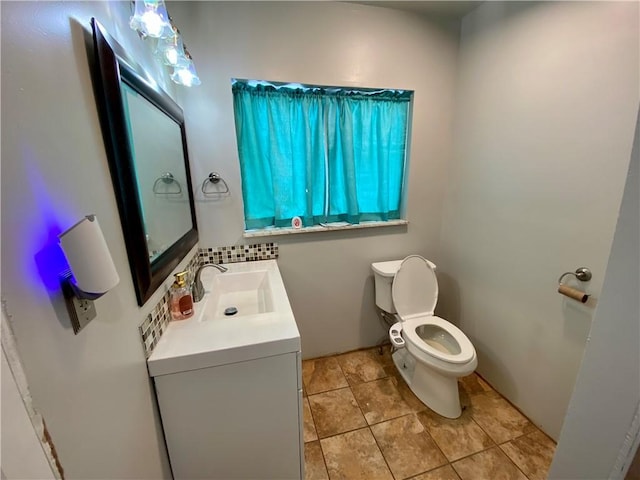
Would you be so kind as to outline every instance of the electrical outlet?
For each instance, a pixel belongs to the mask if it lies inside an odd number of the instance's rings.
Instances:
[[[78,325],[74,324],[74,333],[78,334],[77,333],[93,319],[97,316],[95,305],[93,301],[84,299],[80,299],[74,296],[73,300],[76,317],[76,321]],[[72,317],[72,324],[74,319]]]
[[[98,315],[93,300],[82,299],[78,298],[68,282],[63,281],[62,286],[63,294],[74,332],[76,335],[83,328],[93,319]],[[64,276],[63,278],[68,278],[68,276]]]

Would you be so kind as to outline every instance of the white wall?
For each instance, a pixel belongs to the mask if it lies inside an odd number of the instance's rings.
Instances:
[[[558,276],[583,265],[593,270],[593,281],[583,286],[597,298],[600,294],[629,159],[638,100],[638,3],[603,2],[544,2],[540,3],[486,2],[464,18],[462,26],[455,132],[455,160],[451,166],[443,223],[442,254],[437,259],[442,287],[441,312],[457,323],[473,342],[479,354],[478,371],[549,434],[557,439],[578,370],[593,313],[593,302],[586,307],[556,293]]]
[[[186,42],[196,63],[203,85],[184,92],[182,97],[185,109],[194,184],[199,187],[210,171],[218,171],[229,184],[233,196],[220,201],[205,200],[197,191],[197,209],[202,247],[276,241],[280,246],[279,264],[301,333],[303,357],[308,358],[377,344],[386,334],[374,308],[372,262],[400,258],[414,252],[433,258],[438,246],[445,168],[450,159],[452,106],[458,31],[430,23],[417,16],[382,8],[330,2],[173,2],[168,7],[177,23],[182,26]],[[329,232],[244,240],[242,203],[230,81],[232,77],[331,85],[401,88],[415,90],[408,210],[410,226],[351,232]]]
[[[2,317],[2,353],[0,375],[2,382],[0,408],[0,413],[2,420],[2,435],[0,451],[0,466],[1,478],[12,479],[32,479],[47,480],[61,477],[55,475],[45,453],[43,444],[32,422],[37,421],[39,426],[42,426],[41,419],[32,417],[25,402],[30,401],[28,394],[22,393],[17,379],[22,372],[13,373],[10,364],[11,354],[7,355],[7,333],[6,320],[3,312]],[[14,361],[13,366],[14,371],[22,367]]]
[[[172,90],[146,46],[128,26],[129,2],[2,2],[2,218],[2,290],[36,408],[45,419],[67,478],[161,478],[169,476],[166,455],[157,421],[137,326],[158,299],[156,295],[142,310],[137,306],[94,98],[85,43],[91,17],[95,16],[158,81]],[[76,337],[73,333],[56,278],[58,263],[53,261],[57,234],[90,212],[97,214],[121,280],[118,286],[95,303],[99,315]]]
[[[640,142],[640,115],[636,127],[635,140],[630,166],[601,298],[595,313],[588,343],[560,437],[549,478],[556,479],[576,478],[585,479],[622,478],[623,471],[613,471],[619,452],[624,451],[625,435],[629,432],[640,401],[640,310],[638,300],[640,288],[640,250],[639,237],[640,227],[639,174]],[[629,445],[634,439],[625,439]]]

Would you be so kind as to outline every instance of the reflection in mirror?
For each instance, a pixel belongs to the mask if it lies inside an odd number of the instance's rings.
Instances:
[[[189,197],[186,190],[187,183],[182,148],[180,125],[174,121],[132,88],[125,84],[123,88],[123,99],[129,132],[131,152],[134,160],[136,181],[140,198],[143,222],[149,257],[153,263],[161,254],[191,228],[191,217],[189,207]]]
[[[96,93],[104,139],[132,275],[139,305],[143,305],[197,242],[198,237],[188,157],[186,135],[182,110],[167,94],[149,84],[142,75],[142,70],[131,61],[120,45],[111,38],[93,18],[96,88]]]

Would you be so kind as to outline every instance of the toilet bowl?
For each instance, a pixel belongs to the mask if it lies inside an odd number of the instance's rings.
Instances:
[[[415,395],[426,405],[438,414],[448,418],[458,418],[461,413],[457,378],[473,373],[477,365],[477,355],[471,342],[461,330],[444,319],[434,315],[438,297],[438,286],[434,264],[419,255],[410,255],[403,260],[373,263],[372,268],[375,275],[376,303],[383,311],[395,316],[396,321],[389,330],[389,337],[396,350],[392,355],[395,365]]]

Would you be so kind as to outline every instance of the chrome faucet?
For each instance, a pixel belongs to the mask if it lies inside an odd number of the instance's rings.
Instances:
[[[194,281],[192,287],[192,293],[193,301],[197,302],[201,301],[204,295],[204,287],[200,278],[202,270],[207,267],[213,267],[217,269],[224,274],[228,269],[222,265],[211,263],[200,265],[196,271]]]

